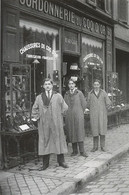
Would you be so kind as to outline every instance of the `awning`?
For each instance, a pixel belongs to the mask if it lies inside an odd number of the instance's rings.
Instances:
[[[85,44],[93,47],[102,48],[102,44],[101,40],[100,42],[96,40],[85,37],[82,37],[82,45],[84,43]]]
[[[47,34],[47,32],[50,36],[51,35],[53,34],[54,36],[58,35],[58,30],[54,28],[49,27],[44,25],[42,25],[38,23],[28,21],[24,20],[21,19],[20,21],[20,25],[19,23],[20,27],[24,28],[22,27],[24,27],[29,30],[30,29],[35,32],[38,31],[39,33],[44,32],[42,33]]]

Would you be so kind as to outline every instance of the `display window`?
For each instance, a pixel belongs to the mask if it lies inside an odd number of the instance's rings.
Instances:
[[[87,35],[83,36],[82,37],[82,54],[83,70],[84,86],[85,90],[84,92],[86,96],[88,93],[92,88],[93,82],[95,79],[99,79],[101,81],[102,85],[103,88],[104,86],[104,78],[103,80],[104,74],[104,50],[103,41],[100,40]]]
[[[54,82],[54,86],[59,90],[61,84],[60,83],[60,76],[61,78],[60,71],[60,59],[59,38],[59,30],[55,28],[49,27],[43,24],[38,23],[21,19],[20,22],[20,46],[19,50],[20,56],[20,60],[22,64],[29,64],[31,67],[31,88],[32,96],[34,95],[35,96],[42,92],[42,87],[43,79],[47,77],[51,78]]]

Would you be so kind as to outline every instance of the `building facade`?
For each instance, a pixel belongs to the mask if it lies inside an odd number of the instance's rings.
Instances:
[[[2,130],[22,131],[25,128],[21,126],[23,122],[30,117],[31,108],[35,98],[42,90],[42,82],[44,78],[49,77],[54,81],[54,88],[63,94],[64,94],[67,89],[67,81],[71,77],[77,81],[78,86],[83,92],[85,96],[91,90],[93,81],[95,79],[100,79],[105,90],[106,86],[106,78],[107,72],[111,72],[115,70],[114,63],[114,30],[113,9],[113,5],[111,0],[104,1],[100,0],[78,0],[74,1],[54,0],[2,0],[2,29],[1,34],[2,38],[1,42],[2,48],[1,47],[2,54],[1,58],[2,78],[1,85],[2,91],[1,112]]]
[[[119,80],[119,89],[122,90],[125,103],[129,103],[129,91],[128,87],[129,79],[129,1],[127,0],[117,0],[113,2],[114,4],[114,20],[116,20],[116,23],[114,27],[115,45],[114,44],[115,54],[115,70],[118,74]]]

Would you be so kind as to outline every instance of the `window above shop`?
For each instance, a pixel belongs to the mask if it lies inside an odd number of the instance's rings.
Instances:
[[[112,0],[79,0],[79,2],[88,4],[95,8],[105,12],[109,14],[113,13],[112,12]]]
[[[118,20],[123,23],[125,24],[129,24],[129,12],[128,14],[129,11],[128,0],[118,0]]]

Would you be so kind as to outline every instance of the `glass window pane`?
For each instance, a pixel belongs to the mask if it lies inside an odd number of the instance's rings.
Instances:
[[[85,89],[85,96],[92,88],[92,86],[94,79],[99,79],[103,84],[103,70],[104,66],[103,57],[103,45],[102,41],[89,36],[82,36],[82,51],[83,69],[83,73]]]
[[[34,22],[32,22],[24,20],[20,20],[20,38],[21,42],[20,49],[20,61],[24,64],[30,64],[31,66],[31,75],[32,81],[31,86],[32,84],[31,92],[32,90],[32,96],[35,95],[32,98],[32,103],[36,95],[37,95],[42,92],[42,87],[43,79],[47,77],[49,77],[53,80],[55,81],[55,85],[61,86],[60,79],[61,75],[60,74],[60,60],[59,39],[59,34],[58,29],[46,26],[46,25]],[[56,70],[56,72],[58,76],[58,79],[55,79],[54,75]]]

